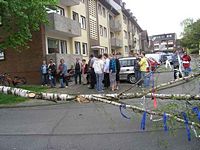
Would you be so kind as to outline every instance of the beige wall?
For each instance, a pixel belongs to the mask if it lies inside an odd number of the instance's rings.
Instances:
[[[140,48],[140,34],[136,28],[135,36],[136,40],[136,44],[135,48],[136,52],[139,52]]]
[[[76,37],[72,38],[71,42],[72,52],[74,55],[75,53],[75,46],[74,42],[77,41],[81,43],[81,56],[82,54],[82,43],[87,43],[87,51],[89,54],[89,37],[88,39],[89,29],[87,23],[88,20],[87,15],[86,4],[85,4],[81,2],[79,3],[81,4],[73,6],[69,8],[70,12],[70,18],[73,19],[73,11],[79,14],[79,22],[81,22],[81,16],[84,16],[86,19],[86,29],[81,29],[81,35],[80,37]],[[83,55],[84,58],[87,58],[88,57],[88,53],[87,55]]]
[[[102,4],[98,2],[97,6],[100,4],[102,9],[102,14],[99,14],[98,12],[98,23],[99,31],[100,33],[100,24],[103,28],[103,36],[100,35],[100,34],[99,32],[100,39],[100,46],[105,47],[109,48],[108,49],[108,53],[110,53],[110,40],[109,33],[110,35],[110,31],[109,27],[110,29],[109,22],[109,16],[108,11]],[[107,36],[105,36],[104,30],[104,26],[106,28],[107,32]],[[105,12],[106,16],[103,15],[103,14],[103,8],[105,8],[106,14]]]

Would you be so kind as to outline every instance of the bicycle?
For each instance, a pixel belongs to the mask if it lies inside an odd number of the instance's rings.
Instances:
[[[16,87],[17,86],[23,85],[27,83],[26,78],[24,77],[14,76],[13,80],[10,75],[6,73],[2,74],[4,75],[0,74],[0,85],[6,86],[10,86],[11,84]]]
[[[5,74],[1,74],[0,77],[0,85],[6,86],[10,86],[12,82],[12,80],[9,76],[8,74],[4,73]]]

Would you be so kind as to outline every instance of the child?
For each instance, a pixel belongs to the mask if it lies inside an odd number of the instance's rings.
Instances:
[[[53,82],[54,78],[54,76],[53,76],[50,68],[48,71],[48,77],[50,84],[51,88],[55,87],[54,86]]]

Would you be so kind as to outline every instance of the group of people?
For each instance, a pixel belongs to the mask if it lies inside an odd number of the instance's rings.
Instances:
[[[51,58],[48,65],[45,60],[40,68],[41,75],[42,79],[42,86],[46,85],[50,85],[52,88],[57,86],[56,85],[56,80],[58,77],[60,84],[60,88],[64,88],[68,86],[68,77],[73,75],[75,83],[76,84],[90,85],[88,87],[91,89],[95,89],[95,87],[98,92],[103,92],[104,89],[107,88],[111,87],[112,92],[113,91],[118,89],[119,80],[120,64],[120,63],[116,55],[112,54],[114,55],[102,54],[104,55],[100,55],[97,57],[92,56],[94,55],[90,55],[90,58],[87,64],[85,59],[79,60],[81,59],[77,58],[73,70],[72,68],[68,70],[63,58],[60,61],[60,63],[57,69],[55,64]]]
[[[67,69],[67,65],[65,64],[64,59],[61,59],[59,65],[57,69],[55,64],[51,58],[48,65],[45,60],[40,68],[42,80],[42,85],[49,85],[52,87],[56,87],[56,80],[58,77],[60,84],[60,88],[64,88],[68,86],[68,81],[71,76],[73,76],[76,84],[90,85],[88,87],[91,89],[95,89],[99,92],[103,92],[104,88],[105,89],[111,88],[112,92],[118,89],[120,77],[119,78],[120,68],[120,64],[119,60],[115,54],[109,55],[105,53],[105,54],[95,57],[91,54],[87,64],[85,59],[79,60],[81,59],[77,58],[73,70],[73,66],[69,69]],[[145,56],[145,52],[141,52],[140,54],[135,54],[136,59],[134,65],[134,69],[136,82],[138,87],[149,87],[150,83],[151,73],[148,71],[152,71],[147,59]],[[185,52],[181,57],[177,57],[177,53],[175,53],[173,57],[174,79],[177,79],[177,74],[179,71],[180,60],[182,64],[184,76],[188,76],[191,71],[190,63],[191,57]],[[179,77],[183,76],[179,72]]]
[[[84,58],[81,63],[79,58],[76,58],[75,70],[74,71],[73,66],[69,69],[68,69],[66,64],[64,60],[65,59],[60,59],[60,63],[57,69],[56,64],[55,64],[51,58],[48,65],[44,59],[43,63],[40,68],[41,75],[42,81],[42,86],[47,85],[45,86],[50,85],[51,88],[56,87],[56,82],[58,78],[60,83],[60,88],[63,88],[68,87],[68,82],[70,79],[70,77],[74,76],[75,78],[75,84],[77,84],[77,79],[79,76],[79,84],[81,84],[81,79],[83,79],[83,84],[87,84],[86,77],[87,79],[86,73],[87,75],[87,66],[86,61]]]
[[[97,58],[92,55],[90,55],[90,58],[88,63],[89,67],[88,71],[89,73],[89,81],[90,85],[89,87],[90,89],[94,89],[96,86],[96,90],[99,92],[103,92],[104,88],[109,88],[110,86],[112,91],[118,90],[119,81],[120,63],[116,55],[115,54],[109,55],[105,53],[106,54],[100,55]]]
[[[69,84],[67,83],[69,82],[65,81],[65,77],[67,74],[67,66],[64,62],[64,59],[62,59],[61,58],[60,63],[58,67],[58,74],[57,71],[56,64],[54,63],[52,59],[51,58],[48,65],[44,59],[43,63],[40,68],[41,75],[42,81],[42,86],[47,85],[45,86],[50,85],[52,87],[56,87],[56,81],[57,75],[59,76],[59,80],[61,85],[60,87],[64,88],[65,86],[64,87],[64,82],[66,82],[66,86]]]

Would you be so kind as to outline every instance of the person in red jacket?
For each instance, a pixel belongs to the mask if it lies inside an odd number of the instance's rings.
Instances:
[[[185,51],[183,56],[181,57],[184,70],[184,76],[188,76],[191,71],[190,65],[191,57],[188,55],[186,51]]]

